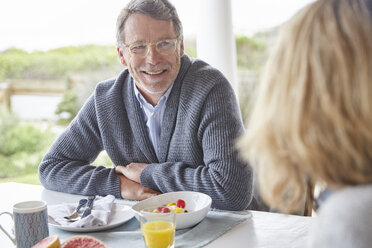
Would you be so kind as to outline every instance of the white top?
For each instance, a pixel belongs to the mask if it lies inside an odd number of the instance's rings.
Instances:
[[[321,207],[319,213],[319,217],[315,220],[310,232],[309,247],[324,248],[368,248],[372,247],[372,184],[363,186],[349,187],[339,191],[330,196]]]

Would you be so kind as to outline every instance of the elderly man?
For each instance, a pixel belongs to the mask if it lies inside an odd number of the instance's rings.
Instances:
[[[212,207],[231,210],[242,210],[247,208],[252,200],[252,169],[241,161],[234,147],[235,140],[244,131],[239,110],[233,90],[222,73],[200,60],[190,59],[184,52],[182,26],[175,9],[167,0],[132,0],[120,13],[117,23],[117,51],[121,62],[126,68],[116,78],[99,83],[94,92],[65,131],[55,142],[45,156],[39,168],[40,181],[47,188],[53,190],[86,195],[103,195],[112,194],[118,197],[134,200],[141,200],[162,193],[174,191],[198,191],[210,195],[213,200]],[[102,150],[106,150],[116,168],[97,167],[90,165]]]

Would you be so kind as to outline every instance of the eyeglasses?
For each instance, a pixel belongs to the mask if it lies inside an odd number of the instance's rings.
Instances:
[[[150,49],[150,46],[155,45],[156,51],[161,54],[164,55],[168,55],[174,52],[175,52],[178,40],[180,39],[176,38],[174,39],[166,39],[155,42],[150,43],[142,42],[137,42],[130,44],[125,45],[125,48],[128,48],[132,56],[140,58],[143,58],[147,56]]]

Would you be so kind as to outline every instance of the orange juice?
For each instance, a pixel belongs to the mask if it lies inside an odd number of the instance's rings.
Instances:
[[[149,222],[143,225],[142,228],[142,233],[143,233],[146,245],[147,248],[169,248],[174,247],[175,226],[173,223],[166,221],[152,221],[154,222]]]

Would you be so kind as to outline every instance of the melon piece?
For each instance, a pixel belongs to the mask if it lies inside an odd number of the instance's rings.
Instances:
[[[85,235],[76,235],[78,236],[73,236],[69,238],[62,243],[60,248],[78,248],[76,247],[83,248],[107,248],[103,242],[91,236]]]
[[[47,237],[43,239],[33,246],[31,247],[34,248],[59,248],[60,246],[60,241],[57,235],[54,235]]]

